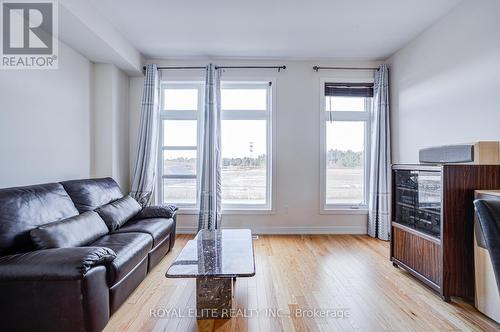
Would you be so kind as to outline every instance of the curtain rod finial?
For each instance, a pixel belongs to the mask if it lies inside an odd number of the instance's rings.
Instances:
[[[313,66],[313,70],[317,72],[318,72],[319,68],[319,66]]]

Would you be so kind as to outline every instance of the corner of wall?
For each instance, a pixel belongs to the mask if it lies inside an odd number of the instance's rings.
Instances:
[[[124,191],[128,191],[130,187],[129,174],[129,122],[128,118],[129,104],[129,76],[113,64],[103,64],[99,63],[94,65],[94,89],[93,146],[93,176],[111,176],[116,180]]]
[[[89,132],[90,143],[89,150],[89,173],[90,177],[94,177],[95,175],[95,140],[95,90],[94,92],[95,86],[95,64],[92,62],[90,62],[89,71]]]

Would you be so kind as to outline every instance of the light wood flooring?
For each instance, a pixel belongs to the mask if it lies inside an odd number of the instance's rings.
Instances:
[[[254,241],[256,276],[251,278],[239,278],[236,283],[235,297],[237,314],[250,316],[233,318],[229,320],[197,320],[189,315],[195,307],[195,279],[166,279],[164,274],[191,235],[179,235],[174,249],[147,277],[110,320],[105,331],[318,331],[500,331],[500,326],[480,313],[472,306],[454,298],[451,304],[443,302],[440,297],[401,269],[394,268],[389,260],[389,243],[361,235],[261,236]],[[304,309],[303,315],[316,317],[300,317],[300,309]]]

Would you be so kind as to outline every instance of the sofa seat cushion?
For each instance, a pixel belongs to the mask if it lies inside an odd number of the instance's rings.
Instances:
[[[152,247],[152,238],[148,234],[140,233],[117,233],[104,236],[91,244],[89,246],[105,247],[114,251],[117,257],[107,267],[107,272],[108,282],[111,286],[115,284],[125,277],[130,272],[147,256]]]
[[[169,234],[173,232],[174,223],[173,219],[159,218],[149,218],[145,219],[135,219],[130,221],[122,227],[113,233],[124,233],[137,232],[149,234],[152,238],[153,242],[153,247],[155,247],[163,241]]]

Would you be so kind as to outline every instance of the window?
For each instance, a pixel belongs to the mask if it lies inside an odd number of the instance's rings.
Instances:
[[[203,102],[204,88],[203,83],[177,83],[163,82],[161,86],[161,116],[159,169],[160,173],[159,198],[161,202],[173,203],[183,208],[195,208],[197,204],[198,180],[197,182],[199,156],[198,155],[198,119]]]
[[[370,131],[369,125],[371,102],[373,94],[373,83],[333,83],[323,82],[324,91],[322,95],[321,140],[321,164],[322,210],[345,209],[357,209],[366,207],[367,203],[368,166],[369,141]]]
[[[222,202],[224,210],[271,210],[271,202],[271,85],[267,82],[221,82],[221,108],[222,112],[221,135],[222,169]],[[177,204],[180,208],[195,209],[198,205],[199,178],[200,168],[199,161],[201,157],[198,149],[200,136],[198,122],[204,102],[204,83],[162,82],[160,165],[161,181],[159,193],[161,202]]]
[[[222,127],[221,132],[222,154],[223,163],[222,170],[222,202],[225,209],[245,210],[256,209],[267,210],[271,208],[271,93],[271,84],[267,82],[252,82],[248,83],[238,82],[222,82],[221,91]]]

